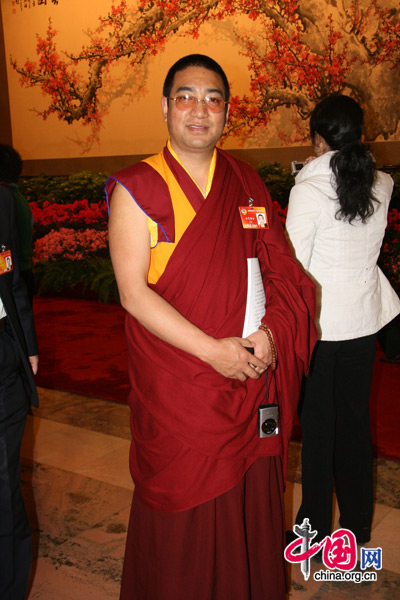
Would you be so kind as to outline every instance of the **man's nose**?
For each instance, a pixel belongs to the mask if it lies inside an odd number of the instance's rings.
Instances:
[[[206,102],[207,101],[203,98],[204,99],[196,99],[196,103],[191,112],[198,116],[208,116],[208,108]]]

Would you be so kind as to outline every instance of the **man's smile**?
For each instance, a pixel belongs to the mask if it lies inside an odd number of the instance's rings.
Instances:
[[[192,130],[207,130],[210,128],[206,125],[194,124],[191,124],[187,125],[187,127]]]

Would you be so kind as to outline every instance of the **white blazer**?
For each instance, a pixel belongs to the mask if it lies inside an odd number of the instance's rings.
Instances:
[[[308,163],[297,175],[295,184],[290,194],[286,226],[296,257],[317,285],[317,324],[320,340],[335,341],[354,339],[375,333],[400,313],[400,300],[377,264],[387,222],[387,213],[393,187],[393,180],[388,174],[378,171],[373,193],[380,203],[374,203],[375,212],[364,224],[357,218],[351,224],[335,218],[339,205],[333,185],[334,176],[330,168],[330,160],[334,152],[330,151]]]

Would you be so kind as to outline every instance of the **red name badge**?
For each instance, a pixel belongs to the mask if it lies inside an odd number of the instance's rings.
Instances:
[[[265,207],[260,207],[241,206],[239,209],[243,228],[248,229],[260,229],[269,228],[269,226]]]
[[[6,250],[2,252],[0,252],[0,275],[13,270],[13,265],[11,253],[11,250]]]

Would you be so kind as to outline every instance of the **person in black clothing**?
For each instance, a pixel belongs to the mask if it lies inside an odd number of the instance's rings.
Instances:
[[[7,187],[0,185],[0,378],[0,586],[0,600],[24,600],[28,583],[31,561],[31,528],[28,520],[20,487],[20,447],[27,415],[30,404],[38,405],[38,397],[34,379],[38,366],[38,350],[32,311],[25,284],[20,275],[15,200]]]
[[[33,226],[33,217],[31,209],[28,202],[19,189],[17,183],[20,175],[22,171],[23,163],[19,153],[12,146],[5,144],[0,144],[0,183],[9,189],[15,200],[16,214],[19,242],[19,255],[20,275],[24,279],[27,289],[31,306],[33,302],[34,286],[34,278],[32,270],[32,248]]]

